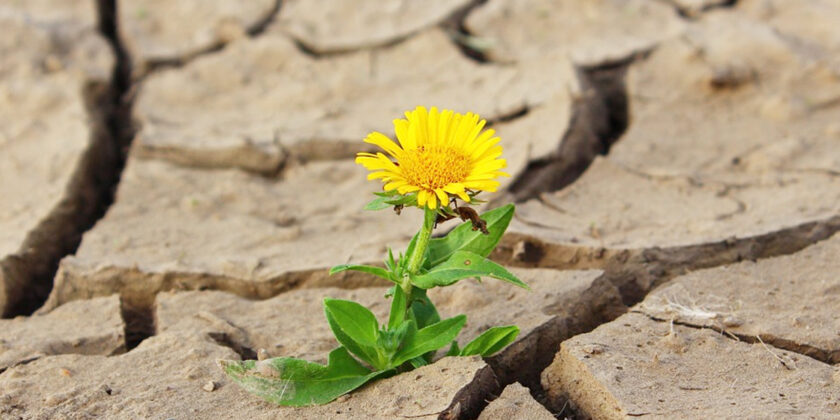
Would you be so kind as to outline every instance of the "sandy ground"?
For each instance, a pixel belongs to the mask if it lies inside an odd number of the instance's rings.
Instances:
[[[0,313],[0,419],[178,418],[546,418],[839,418],[840,406],[840,181],[840,2],[763,0],[426,1],[390,0],[249,2],[132,0],[116,1],[9,0],[0,6],[0,53]],[[277,408],[246,393],[224,377],[214,360],[286,355],[322,362],[334,344],[320,306],[323,297],[356,299],[385,317],[384,283],[363,275],[327,276],[329,266],[348,262],[373,263],[406,244],[420,220],[418,212],[362,212],[361,207],[378,188],[352,160],[369,130],[391,133],[390,121],[417,104],[480,113],[501,136],[511,176],[487,206],[516,201],[517,214],[494,256],[532,286],[531,293],[494,281],[468,281],[430,294],[444,315],[469,314],[462,342],[497,324],[518,324],[523,331],[514,344],[492,358],[444,358],[424,368],[377,382],[323,407]]]

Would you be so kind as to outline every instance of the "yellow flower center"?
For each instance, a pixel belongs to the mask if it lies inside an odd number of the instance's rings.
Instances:
[[[442,188],[452,183],[463,182],[470,173],[472,166],[470,158],[460,150],[444,145],[423,145],[414,150],[406,150],[404,155],[399,160],[399,164],[406,179],[410,185],[416,185],[428,190],[433,190]]]

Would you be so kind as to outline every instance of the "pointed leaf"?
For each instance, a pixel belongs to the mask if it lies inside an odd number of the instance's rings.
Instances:
[[[332,330],[337,340],[352,353],[377,368],[381,368],[385,362],[377,349],[379,331],[377,321],[373,313],[363,306],[355,302],[326,298],[324,302],[325,315]]]
[[[466,321],[466,315],[458,315],[458,316],[444,320],[421,329],[412,334],[407,335],[403,343],[403,347],[394,357],[391,366],[396,367],[409,360],[421,356],[425,353],[436,350],[450,343],[457,335],[463,327]]]
[[[395,329],[402,324],[405,318],[407,303],[407,298],[402,288],[395,285],[388,323],[388,329],[392,330]]]
[[[377,197],[365,205],[364,210],[376,211],[391,207],[398,205],[410,206],[416,203],[417,193],[413,193],[402,195],[394,191],[383,193],[374,193]]]
[[[485,276],[502,280],[523,288],[530,289],[527,285],[503,267],[492,261],[477,254],[466,251],[457,251],[448,260],[422,275],[412,276],[411,281],[415,286],[426,289],[438,286],[447,286],[455,283],[460,280],[467,278]]]
[[[382,278],[389,281],[395,281],[392,277],[391,273],[387,270],[383,268],[379,267],[363,265],[345,264],[340,265],[336,265],[330,269],[329,274],[330,275],[349,270],[362,272],[374,275]]]
[[[461,224],[444,237],[431,239],[428,248],[429,255],[426,267],[433,267],[445,261],[454,253],[460,250],[472,252],[486,258],[497,245],[513,217],[515,208],[513,204],[509,204],[484,213],[479,217],[486,222],[489,234],[485,235],[480,231],[472,229],[472,223],[468,221]]]
[[[410,360],[409,361],[413,368],[419,368],[423,366],[429,365],[429,361],[425,359],[425,358],[421,356],[422,357],[416,357]]]
[[[461,351],[458,345],[457,341],[452,341],[452,342],[449,349],[446,353],[445,356],[457,356],[461,355]]]
[[[389,198],[387,202],[389,205],[394,206],[398,205],[411,206],[412,204],[416,204],[417,194],[416,192],[414,193],[410,193],[406,195],[397,195],[399,196]]]
[[[515,326],[504,326],[502,327],[494,327],[489,329],[477,337],[465,346],[460,352],[461,356],[479,355],[486,357],[491,355],[499,351],[514,341],[519,334],[519,328]]]
[[[411,314],[418,328],[422,328],[440,321],[440,317],[433,302],[427,296],[426,290],[418,288],[412,288],[411,295]]]
[[[298,359],[278,357],[261,361],[249,360],[245,361],[219,360],[219,365],[232,380],[246,390],[270,402],[285,406],[302,406],[328,403],[338,397],[357,388],[380,375],[384,376],[387,372],[371,372],[352,357],[343,346],[331,351],[327,366]]]
[[[394,206],[387,202],[392,199],[392,197],[384,196],[378,196],[366,204],[363,209],[370,211],[376,211],[385,209]]]
[[[396,261],[394,257],[392,249],[388,246],[388,258],[386,261],[386,267],[389,271],[394,272],[396,269]]]
[[[398,262],[399,267],[401,272],[407,269],[407,263],[413,254],[415,249],[418,238],[419,232],[413,236],[408,245],[405,252],[404,256],[402,256]]]

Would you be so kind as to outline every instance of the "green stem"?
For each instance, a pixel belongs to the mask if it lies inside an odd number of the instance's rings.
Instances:
[[[424,206],[424,221],[420,231],[419,231],[413,252],[409,257],[407,268],[408,273],[412,274],[416,274],[422,266],[424,260],[424,256],[437,218],[437,212]],[[408,312],[412,303],[411,298],[412,287],[409,276],[405,276],[402,280],[401,286],[406,296],[406,311]]]
[[[426,249],[428,245],[437,215],[436,211],[428,208],[424,208],[424,223],[418,235],[413,253],[410,257],[407,267],[409,273],[414,274],[420,269]]]

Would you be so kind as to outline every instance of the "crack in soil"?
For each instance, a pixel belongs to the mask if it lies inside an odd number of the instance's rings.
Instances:
[[[449,34],[451,40],[463,55],[465,57],[481,64],[485,64],[490,62],[483,50],[474,42],[479,39],[467,29],[465,22],[468,15],[477,8],[487,3],[487,0],[472,0],[470,3],[452,13],[449,17],[438,25]]]
[[[40,359],[41,358],[45,356],[37,355],[18,361],[18,362],[8,366],[4,367],[0,367],[0,375],[1,375],[10,369],[14,368],[15,367],[25,365]]]
[[[143,79],[153,73],[166,69],[183,67],[199,57],[211,54],[222,50],[230,42],[225,40],[217,40],[213,44],[188,54],[178,57],[163,59],[155,59],[144,62],[143,67],[135,70],[137,72],[135,76],[138,80]],[[266,14],[263,18],[256,22],[250,27],[245,29],[245,34],[250,38],[255,38],[264,33],[277,16],[281,7],[282,0],[276,0],[274,6]]]
[[[135,348],[144,340],[154,335],[156,330],[155,326],[154,311],[152,305],[137,305],[121,297],[120,300],[120,310],[125,328],[124,336],[126,351],[129,351]]]
[[[98,267],[95,271],[80,273],[78,279],[66,273],[61,282],[66,293],[54,293],[41,310],[46,312],[70,301],[110,295],[119,292],[121,301],[121,310],[126,327],[126,340],[128,349],[134,348],[147,338],[155,335],[154,313],[156,295],[163,291],[215,290],[227,292],[247,299],[262,300],[268,299],[289,291],[304,288],[337,287],[347,289],[382,286],[387,287],[386,281],[365,273],[347,272],[330,277],[328,268],[289,272],[267,280],[254,283],[246,279],[208,274],[178,272],[148,273],[135,268],[128,269],[121,267]]]
[[[536,399],[545,393],[539,381],[539,375],[550,363],[561,343],[567,339],[592,330],[602,324],[611,322],[645,297],[654,288],[690,271],[734,263],[747,259],[753,260],[791,254],[831,236],[840,230],[840,215],[749,238],[726,240],[714,243],[672,248],[652,248],[641,250],[608,251],[604,249],[587,251],[601,253],[596,259],[580,258],[579,251],[565,247],[550,248],[538,239],[517,235],[514,241],[505,238],[500,248],[504,251],[493,257],[506,265],[562,269],[601,268],[605,270],[576,305],[580,308],[572,311],[570,318],[555,318],[533,331],[522,343],[528,343],[529,351],[518,354],[511,359],[489,361],[504,385],[516,380],[529,387]],[[831,364],[840,354],[826,352],[763,335],[760,339],[777,347],[796,352]],[[568,415],[570,408],[566,403],[562,407],[549,405],[550,411],[556,415]],[[756,337],[739,337],[748,342],[759,342]],[[615,300],[605,299],[611,294],[617,295]]]
[[[488,0],[473,0],[472,2],[461,8],[454,11],[438,24],[419,28],[414,31],[393,38],[386,41],[378,42],[374,44],[320,52],[308,46],[301,40],[291,34],[286,34],[300,52],[312,58],[319,59],[348,55],[362,51],[374,51],[393,47],[406,41],[419,33],[436,26],[442,29],[448,34],[455,45],[467,58],[482,63],[488,62],[482,53],[469,47],[461,42],[466,37],[470,37],[463,23],[469,13],[478,6],[484,4]]]
[[[557,151],[547,158],[531,161],[523,173],[518,176],[511,184],[510,193],[514,201],[523,202],[536,197],[543,193],[559,190],[575,182],[586,170],[598,155],[607,155],[611,146],[620,139],[630,123],[628,96],[625,84],[625,75],[634,57],[623,61],[602,66],[587,68],[579,68],[580,77],[585,92],[582,98],[576,98],[569,127],[563,138]]]
[[[206,335],[219,345],[229,348],[238,354],[244,360],[253,360],[258,358],[257,352],[252,348],[241,343],[231,337],[231,335],[221,332],[210,332]]]
[[[534,399],[557,416],[569,407],[555,408],[549,405],[540,381],[540,375],[552,362],[561,343],[577,335],[589,332],[601,324],[609,322],[627,312],[618,290],[606,272],[593,281],[592,285],[584,291],[578,300],[569,307],[558,307],[559,303],[543,309],[547,313],[555,313],[556,315],[496,355],[484,359],[494,371],[502,389],[507,385],[518,382],[529,389]],[[483,408],[499,394],[487,394]]]
[[[2,275],[11,280],[12,287],[7,291],[9,304],[3,316],[29,315],[44,303],[51,290],[59,262],[65,256],[75,253],[81,241],[82,234],[93,226],[104,214],[114,199],[114,193],[122,172],[133,133],[131,121],[130,77],[131,63],[116,33],[115,0],[97,0],[98,30],[109,44],[116,58],[110,81],[106,83],[88,81],[83,90],[86,111],[91,121],[91,140],[66,189],[67,198],[61,202],[37,228],[28,235],[21,249],[26,250],[2,263]]]
[[[751,335],[735,333],[727,329],[723,326],[708,326],[651,315],[641,310],[633,310],[632,312],[644,315],[650,319],[659,322],[672,322],[676,325],[679,325],[696,329],[709,329],[719,333],[735,341],[743,342],[751,344],[759,343],[770,346],[777,349],[784,350],[799,354],[829,365],[840,363],[840,350],[828,350],[776,336],[768,333],[755,335]]]
[[[693,8],[680,5],[678,1],[674,0],[656,0],[660,2],[673,7],[675,11],[681,18],[694,21],[700,19],[702,14],[716,9],[727,8],[731,8],[737,5],[738,0],[724,0],[716,3],[706,4],[698,8]]]
[[[632,253],[618,254],[605,265],[606,272],[599,280],[607,282],[617,289],[625,309],[629,308],[644,299],[648,292],[678,276],[694,270],[730,264],[746,259],[754,260],[792,254],[831,236],[840,230],[840,215],[822,221],[806,223],[789,229],[740,240],[732,240],[703,245],[665,249],[654,248]],[[751,336],[737,335],[735,339],[751,343],[762,342],[827,363],[835,363],[840,356],[840,352],[830,352],[771,336]],[[564,400],[562,407],[553,405],[561,401],[553,401],[547,406],[554,415],[569,413],[570,405]],[[620,313],[607,314],[601,317],[601,324],[611,322],[627,310]],[[545,391],[538,382],[539,391],[532,388],[533,395],[542,395]],[[695,328],[708,328],[689,324],[678,323]],[[727,335],[731,332],[710,328]],[[571,411],[571,418],[575,418],[577,414]],[[585,332],[591,331],[599,325],[595,325]],[[559,349],[560,342],[553,349]],[[661,321],[646,314],[651,319]]]

